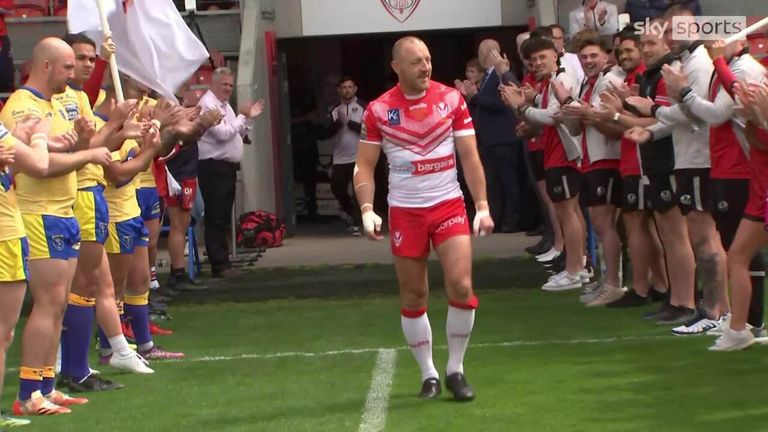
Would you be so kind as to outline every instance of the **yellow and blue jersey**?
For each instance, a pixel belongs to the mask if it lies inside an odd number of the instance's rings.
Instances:
[[[22,214],[51,215],[61,217],[72,217],[77,188],[77,177],[75,171],[57,177],[44,179],[36,179],[22,173],[16,174],[14,178],[18,207]],[[30,115],[50,119],[50,136],[60,135],[70,130],[71,126],[64,108],[58,101],[45,98],[40,92],[35,89],[25,86],[15,91],[8,100],[0,113],[0,121],[9,129],[13,129],[18,121]]]
[[[109,182],[104,193],[109,209],[109,221],[114,223],[128,220],[140,216],[141,212],[136,197],[136,187],[135,178],[123,184],[116,184]],[[123,144],[120,149],[112,153],[112,158],[113,162],[126,162],[136,157],[140,151],[140,147],[136,141],[132,140],[126,140]]]
[[[136,176],[137,188],[156,188],[156,184],[153,172],[151,166],[146,170],[141,172]],[[146,105],[153,106],[157,105],[157,100],[149,97],[145,96],[143,100],[140,102],[140,106]]]
[[[63,93],[54,95],[53,99],[60,103],[63,107],[69,122],[74,128],[74,122],[80,117],[84,117],[92,121],[96,118],[91,108],[87,93],[70,83]],[[89,163],[85,165],[77,171],[77,188],[80,189],[90,188],[99,185],[107,185],[104,177],[103,168],[98,165]]]
[[[25,237],[25,233],[17,201],[14,183],[13,174],[9,167],[0,168],[0,242]],[[13,147],[15,141],[7,129],[0,123],[0,146],[5,147]]]

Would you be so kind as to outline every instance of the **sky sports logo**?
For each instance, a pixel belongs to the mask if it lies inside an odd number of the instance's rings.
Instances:
[[[664,35],[671,33],[671,40],[722,40],[737,34],[747,28],[747,16],[674,16],[671,21],[660,20],[652,21],[648,18],[643,22],[634,23],[636,34],[641,35],[645,34]]]

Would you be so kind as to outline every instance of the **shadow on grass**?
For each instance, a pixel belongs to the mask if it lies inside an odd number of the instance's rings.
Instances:
[[[267,269],[255,269],[230,279],[204,279],[209,289],[184,293],[173,299],[173,304],[206,304],[224,302],[248,303],[275,299],[338,298],[357,298],[381,295],[392,295],[398,292],[397,283],[393,265],[373,264],[371,265],[349,265]],[[485,259],[476,261],[474,265],[474,283],[476,291],[503,290],[516,288],[529,289],[537,287],[545,279],[545,273],[530,260],[515,258],[513,259]],[[442,273],[438,262],[429,262],[429,283],[431,291],[440,291],[444,289]]]

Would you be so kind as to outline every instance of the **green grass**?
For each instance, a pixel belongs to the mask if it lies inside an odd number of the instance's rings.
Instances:
[[[189,361],[154,364],[155,376],[123,375],[101,367],[103,374],[127,385],[122,391],[92,395],[87,406],[75,407],[72,415],[35,419],[28,431],[139,430],[164,431],[357,431],[375,363],[377,348],[398,348],[395,374],[389,403],[386,431],[644,431],[767,430],[763,376],[768,360],[761,346],[739,353],[708,353],[706,349],[713,337],[676,338],[666,335],[668,330],[638,319],[644,310],[589,310],[579,306],[576,293],[545,293],[536,289],[542,278],[530,264],[518,260],[479,261],[475,275],[481,302],[465,369],[479,397],[472,404],[455,404],[445,395],[439,402],[416,399],[421,375],[409,352],[402,349],[394,273],[389,265],[259,271],[207,293],[189,297],[172,309],[174,320],[169,324],[178,334],[156,340],[167,348],[186,351]],[[435,338],[435,361],[441,373],[447,359],[444,330],[446,303],[437,273],[430,279],[433,290],[429,314]],[[268,358],[267,353],[316,352],[370,348],[366,352],[305,357],[293,355]],[[9,408],[18,385],[13,371],[7,375],[1,407]],[[8,367],[18,367],[18,344],[9,353]],[[231,359],[200,361],[212,355]],[[580,339],[591,339],[591,343],[570,343]],[[325,293],[325,298],[306,298]]]

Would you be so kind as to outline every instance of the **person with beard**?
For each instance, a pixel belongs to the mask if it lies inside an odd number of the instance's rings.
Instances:
[[[678,335],[698,335],[716,328],[729,311],[726,277],[726,254],[718,235],[710,204],[710,177],[711,167],[710,156],[710,129],[699,116],[691,112],[688,106],[674,102],[677,94],[669,92],[673,99],[671,107],[655,106],[651,100],[633,96],[626,101],[644,115],[656,118],[660,122],[650,129],[656,133],[661,129],[671,129],[675,156],[675,200],[685,218],[696,261],[696,269],[703,293],[700,308],[692,319],[673,329],[672,333]],[[692,40],[676,40],[668,29],[664,39],[679,59],[671,66],[689,77],[689,86],[699,94],[706,95],[713,71],[712,63],[702,40]],[[674,17],[693,17],[693,12],[682,6],[676,5],[669,8],[664,15],[666,22],[671,24]]]
[[[751,171],[749,153],[744,150],[749,148],[743,125],[737,118],[735,97],[728,91],[727,83],[718,76],[713,81],[705,99],[692,87],[686,74],[668,68],[663,72],[671,95],[675,95],[695,115],[710,124],[710,149],[712,157],[711,195],[710,200],[721,241],[726,250],[730,250],[741,220],[749,203]],[[715,63],[730,69],[736,79],[757,82],[765,79],[765,69],[746,51],[747,41],[739,40],[727,45],[717,41],[710,49],[710,55]],[[755,337],[763,337],[765,333],[763,318],[763,297],[764,266],[762,254],[758,250],[748,264],[749,276],[752,287],[747,313],[737,314],[742,319],[746,315],[747,327]],[[750,338],[746,333],[736,334],[730,332],[729,318],[726,316],[714,325],[708,334],[729,335],[720,339],[709,349],[719,351],[737,349]],[[651,131],[655,135],[662,132],[651,128],[647,131],[637,130],[638,139],[650,139]],[[744,298],[739,298],[739,307],[747,304]],[[736,276],[738,281],[746,280],[740,272]],[[742,271],[740,263],[736,260],[738,270]],[[754,213],[757,206],[753,205],[750,212]]]
[[[428,277],[427,259],[433,247],[442,265],[449,304],[446,325],[448,344],[448,362],[446,368],[446,387],[457,401],[472,401],[476,395],[466,380],[463,362],[473,327],[478,301],[472,286],[472,246],[470,234],[484,235],[493,231],[494,223],[489,213],[483,168],[478,154],[473,123],[467,105],[459,91],[430,79],[432,70],[431,56],[425,43],[418,38],[407,36],[398,40],[393,48],[392,68],[398,76],[399,83],[368,105],[365,111],[354,176],[354,186],[361,209],[364,229],[370,240],[382,240],[382,220],[374,211],[372,202],[375,188],[374,169],[383,150],[390,165],[389,210],[390,240],[400,291],[401,325],[406,341],[420,368],[422,386],[419,397],[434,399],[441,394],[441,383],[432,358],[432,332],[427,312]],[[456,173],[456,153],[462,160],[466,179],[476,204],[476,214],[470,227]]]
[[[627,290],[622,297],[605,306],[611,308],[624,308],[644,306],[655,300],[662,298],[667,289],[666,271],[657,232],[652,220],[652,214],[647,207],[645,197],[637,146],[635,142],[622,136],[627,127],[610,122],[600,122],[595,125],[606,135],[618,134],[621,138],[620,145],[620,171],[622,182],[622,198],[621,203],[622,219],[625,229],[628,254],[632,269],[631,289]],[[646,69],[641,56],[641,42],[632,25],[619,32],[619,42],[615,47],[621,71],[624,75],[623,85],[611,89],[612,93],[618,94],[621,99],[625,99],[636,89],[638,81]]]
[[[332,109],[331,115],[333,122],[329,127],[328,133],[334,141],[331,181],[332,192],[344,213],[348,233],[357,236],[362,235],[361,228],[361,217],[358,205],[353,197],[349,195],[349,189],[353,179],[354,164],[362,125],[362,119],[366,104],[356,96],[358,88],[354,80],[348,76],[344,76],[339,81],[337,89],[341,103]]]
[[[53,96],[64,92],[74,75],[75,57],[73,50],[67,43],[57,38],[45,38],[36,44],[33,50],[30,76],[23,87],[13,93],[0,114],[0,120],[10,130],[27,116],[50,118],[49,149],[60,152],[49,154],[50,164],[46,178],[40,180],[21,173],[15,176],[16,194],[30,248],[29,261],[29,288],[35,301],[22,337],[22,353],[19,396],[12,407],[15,415],[45,415],[71,412],[67,406],[87,403],[88,399],[71,397],[55,389],[55,365],[62,328],[62,323],[77,261],[80,238],[79,226],[72,209],[77,197],[77,171],[88,162],[107,166],[112,156],[107,148],[100,147],[69,153],[78,140],[86,148],[94,127],[84,120],[75,123],[75,135],[64,108]]]
[[[657,312],[646,315],[646,319],[655,320],[658,325],[682,324],[693,318],[696,314],[693,293],[695,261],[684,217],[674,200],[673,175],[675,164],[675,156],[672,137],[658,137],[652,141],[639,146],[641,174],[649,180],[643,192],[653,213],[665,256],[669,278],[670,292],[669,301]],[[642,51],[647,68],[640,81],[639,95],[644,98],[650,98],[656,106],[669,106],[670,102],[661,72],[662,66],[674,62],[674,56],[660,33],[652,26],[641,35]],[[597,112],[598,120],[622,125],[626,128],[651,126],[657,122],[653,117],[638,116],[624,110],[621,96],[611,93],[603,93],[603,109]]]

